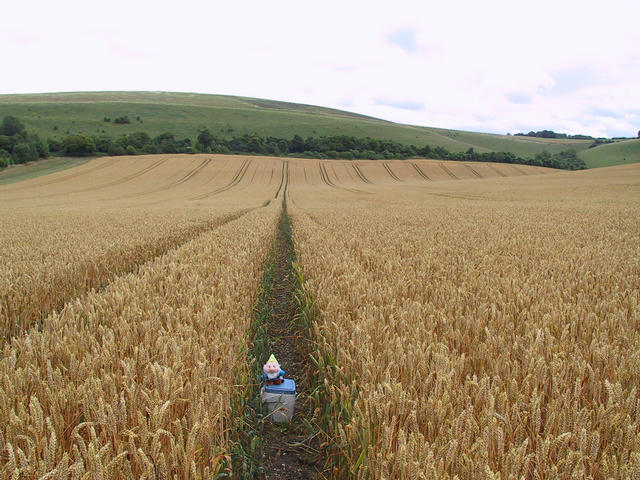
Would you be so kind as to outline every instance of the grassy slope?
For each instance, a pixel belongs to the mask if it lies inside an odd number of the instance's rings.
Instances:
[[[29,179],[63,170],[80,165],[90,160],[90,158],[78,158],[58,157],[38,161],[22,165],[15,165],[0,171],[0,185],[7,184]]]
[[[590,141],[562,141],[488,134],[403,125],[348,112],[320,107],[259,99],[214,95],[154,92],[90,92],[17,95],[0,95],[0,116],[15,115],[24,121],[28,128],[44,137],[62,138],[69,133],[82,133],[92,135],[104,134],[112,136],[143,129],[153,136],[168,131],[180,136],[194,138],[199,128],[208,127],[220,138],[249,133],[289,138],[296,134],[304,136],[345,134],[362,137],[367,136],[398,141],[407,144],[441,146],[453,151],[464,151],[471,147],[480,152],[493,150],[510,151],[522,156],[530,156],[545,149],[553,153],[570,147],[580,151],[588,147]],[[128,114],[132,124],[118,125],[102,121],[105,116],[112,118]],[[135,120],[139,115],[141,122]]]
[[[628,140],[603,145],[580,152],[579,156],[586,162],[589,168],[604,167],[625,164],[629,163],[640,162],[640,139]]]

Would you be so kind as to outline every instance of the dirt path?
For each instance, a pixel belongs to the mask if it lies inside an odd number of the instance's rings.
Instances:
[[[277,250],[274,269],[274,280],[272,294],[268,301],[271,305],[273,314],[267,323],[267,330],[272,352],[286,372],[286,378],[295,379],[297,393],[296,408],[292,422],[288,424],[275,424],[267,421],[264,430],[265,449],[264,454],[264,463],[267,480],[292,479],[311,479],[316,478],[321,457],[313,445],[315,435],[304,420],[310,420],[313,414],[311,403],[308,399],[310,370],[309,360],[300,349],[305,343],[305,331],[294,323],[299,307],[294,294],[294,275],[292,267],[294,255],[286,211],[281,220],[277,242]]]

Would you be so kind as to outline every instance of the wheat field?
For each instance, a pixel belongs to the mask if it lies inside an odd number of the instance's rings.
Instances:
[[[0,478],[103,479],[146,478],[208,479],[231,471],[232,400],[250,381],[247,362],[248,335],[263,266],[273,241],[283,198],[290,214],[303,289],[313,299],[315,359],[323,386],[321,404],[331,450],[332,478],[640,478],[640,167],[633,165],[578,173],[515,165],[429,161],[333,161],[204,155],[100,158],[69,170],[1,187],[0,276],[2,347],[0,371]]]
[[[342,463],[336,476],[367,479],[414,478],[638,478],[640,467],[640,167],[631,167],[604,171],[448,184],[428,190],[381,191],[374,198],[354,195],[320,199],[293,191],[291,212],[299,264],[305,273],[307,290],[315,298],[317,361],[323,368],[326,393],[331,410],[330,428],[339,440]]]

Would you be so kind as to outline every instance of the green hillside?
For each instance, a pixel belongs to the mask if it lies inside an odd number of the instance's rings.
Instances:
[[[29,130],[45,138],[51,137],[60,139],[70,134],[102,135],[113,136],[143,130],[153,136],[169,131],[180,137],[195,137],[199,128],[207,127],[217,136],[226,138],[251,133],[267,136],[291,138],[295,133],[304,137],[311,136],[351,135],[359,137],[367,136],[420,146],[427,145],[444,147],[451,151],[465,151],[473,147],[477,152],[506,151],[527,157],[544,150],[553,153],[572,148],[580,152],[587,149],[590,141],[547,139],[478,133],[405,125],[334,109],[261,99],[216,95],[156,92],[83,92],[71,93],[0,95],[0,117],[12,115],[21,119]],[[112,119],[127,115],[132,122],[123,126],[104,121],[105,117]]]
[[[605,167],[630,163],[640,162],[640,139],[632,139],[603,145],[590,149],[585,150],[579,153],[579,157],[583,159],[589,168]]]
[[[89,158],[79,158],[57,157],[42,160],[21,165],[14,165],[6,169],[0,170],[0,185],[12,183],[53,173],[80,165],[90,160]]]

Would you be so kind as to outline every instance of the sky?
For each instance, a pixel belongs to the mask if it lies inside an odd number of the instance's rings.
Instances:
[[[548,129],[560,132],[598,136],[635,136],[640,128],[640,8],[639,0],[465,1],[352,0],[311,2],[301,0],[149,2],[145,0],[97,2],[92,0],[22,1],[3,5],[0,26],[0,94],[71,91],[140,90],[208,93],[266,98],[343,109],[401,123],[503,134]]]

